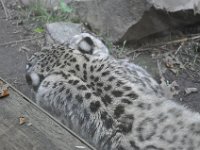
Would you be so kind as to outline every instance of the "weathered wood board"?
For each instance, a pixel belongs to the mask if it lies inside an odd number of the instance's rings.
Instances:
[[[81,139],[51,116],[29,100],[29,99],[24,96],[15,89],[13,87],[9,87],[9,91],[10,95],[6,97],[0,99],[0,150],[81,150],[88,150],[95,149]],[[19,120],[20,116],[25,117],[25,123],[20,125]]]

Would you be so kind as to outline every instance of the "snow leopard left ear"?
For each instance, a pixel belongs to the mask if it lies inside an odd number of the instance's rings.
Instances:
[[[76,50],[74,52],[96,56],[101,58],[105,58],[105,57],[109,56],[109,52],[107,47],[103,44],[101,40],[100,40],[96,37],[88,33],[83,33],[73,36],[69,42],[69,48]]]
[[[79,43],[78,46],[78,50],[83,53],[92,54],[93,54],[94,49],[95,45],[92,39],[88,36],[84,37]]]

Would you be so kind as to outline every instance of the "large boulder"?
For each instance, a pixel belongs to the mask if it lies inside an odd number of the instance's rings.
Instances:
[[[28,7],[32,7],[37,4],[38,6],[39,4],[41,8],[42,7],[49,9],[53,9],[57,8],[60,4],[61,0],[23,0],[19,0],[19,1],[23,6]],[[73,0],[62,0],[63,1],[66,3],[68,3],[72,1]]]
[[[134,41],[159,32],[181,26],[184,26],[194,24],[200,22],[200,0],[64,0],[67,4],[72,6],[73,10],[72,17],[78,18],[83,22],[87,23],[91,29],[97,33],[108,37],[109,40],[113,42]],[[45,7],[51,8],[58,7],[61,1],[62,0],[19,0],[25,5],[32,5],[32,3],[40,2]]]
[[[105,0],[86,0],[82,1],[78,0],[74,0],[71,4],[75,11],[75,14],[79,17],[81,21],[88,23],[91,28],[95,31],[107,36],[110,40],[114,42],[118,42],[126,40],[128,41],[137,40],[147,36],[167,29],[196,23],[200,21],[200,15],[198,14],[200,9],[200,0],[166,0]]]
[[[47,8],[53,8],[53,7],[58,5],[58,0],[19,0],[20,3],[24,6],[31,6],[37,3],[38,4],[43,5]]]
[[[46,44],[51,44],[56,43],[65,44],[69,43],[69,42],[71,38],[72,37],[83,32],[84,28],[81,24],[77,24],[68,22],[54,22],[56,23],[52,23],[46,24]]]

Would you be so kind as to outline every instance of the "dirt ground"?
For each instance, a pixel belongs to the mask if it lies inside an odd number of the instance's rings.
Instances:
[[[131,51],[136,50],[131,47],[128,48],[128,51],[120,51],[120,55],[124,56],[128,55],[134,62],[139,64],[144,67],[160,82],[160,76],[159,71],[165,70],[163,74],[162,74],[164,78],[166,83],[170,85],[175,80],[179,86],[175,87],[180,91],[178,95],[176,95],[174,99],[195,111],[200,112],[200,51],[198,46],[199,40],[198,40],[194,40],[179,42],[174,44],[154,46],[153,48],[149,48],[139,49],[134,53]],[[39,42],[44,41],[40,34],[35,34],[26,28],[25,27],[23,20],[20,20],[14,5],[8,4],[7,5],[9,12],[9,18],[10,19],[6,18],[5,12],[2,6],[0,4],[0,76],[14,86],[23,93],[29,97],[34,100],[34,96],[30,89],[26,83],[25,78],[25,68],[27,57],[32,53],[36,51],[41,43]],[[176,52],[179,59],[174,62],[175,58],[170,59],[170,57],[165,58],[162,54],[172,52],[172,56]],[[188,94],[184,93],[186,88],[196,88],[196,92]],[[158,69],[158,62],[162,63],[161,64],[161,70]],[[119,56],[119,52],[113,52],[118,54]],[[196,48],[190,48],[196,46]],[[121,47],[120,50],[124,50]]]
[[[157,82],[161,84],[167,94],[169,98],[188,107],[194,111],[200,112],[200,37],[198,33],[189,36],[185,34],[183,37],[179,37],[179,40],[168,39],[166,43],[165,40],[167,39],[160,38],[159,41],[155,43],[155,40],[143,41],[143,46],[139,48],[132,48],[135,46],[132,44],[130,45],[122,51],[120,47],[116,49],[123,52],[116,52],[116,50],[112,52],[115,56],[123,59],[128,58],[132,62],[138,64],[147,70],[157,81]],[[189,90],[194,91],[192,92],[187,92]]]
[[[18,15],[16,10],[12,10],[12,5],[16,3],[10,1],[10,5],[8,2],[7,5],[9,9],[7,9],[8,13],[8,18],[6,18],[5,12],[1,4],[0,7],[0,76],[11,84],[15,87],[20,91],[30,98],[34,100],[33,93],[30,89],[26,83],[25,78],[25,68],[27,60],[27,57],[36,50],[38,40],[42,40],[39,38],[35,40],[30,40],[28,39],[33,39],[38,36],[36,36],[31,33],[24,28],[22,23],[17,16]]]

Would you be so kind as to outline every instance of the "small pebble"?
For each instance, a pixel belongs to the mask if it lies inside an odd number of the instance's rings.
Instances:
[[[186,88],[185,91],[186,95],[190,95],[189,94],[198,92],[198,89],[196,88]]]

